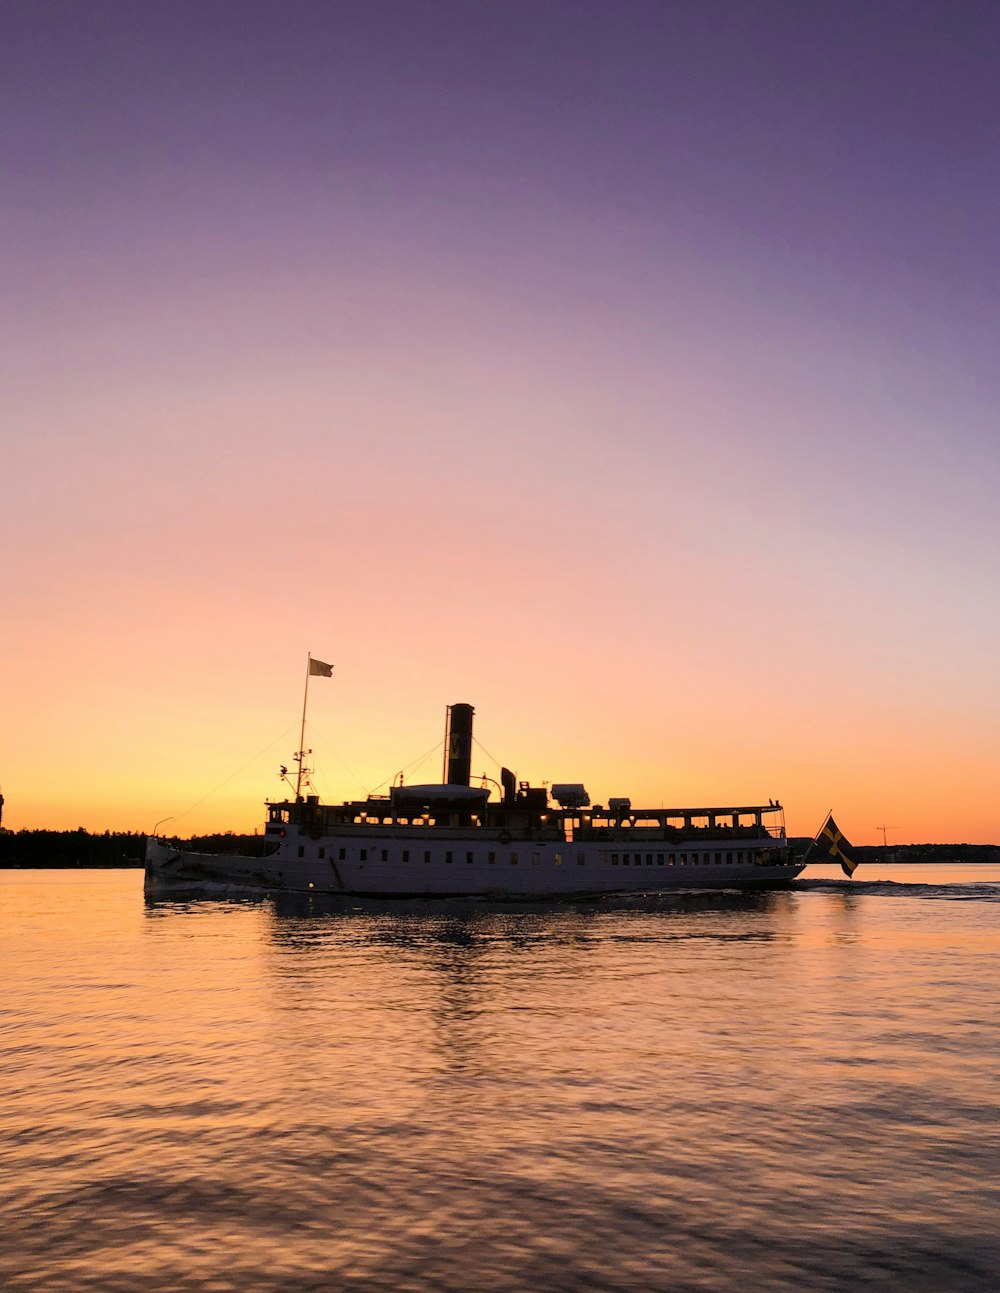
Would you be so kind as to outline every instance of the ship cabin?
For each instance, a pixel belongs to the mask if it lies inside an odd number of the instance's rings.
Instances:
[[[299,801],[269,802],[266,835],[283,836],[290,825],[313,837],[350,834],[384,834],[388,827],[397,835],[410,833],[467,836],[472,832],[500,838],[545,841],[627,843],[631,841],[672,841],[705,839],[785,839],[782,804],[672,808],[634,808],[628,800],[611,800],[608,806],[551,804],[547,788],[522,785],[511,802],[490,803],[488,789],[443,784],[406,787],[406,794],[394,793],[332,805],[324,805],[312,794]]]

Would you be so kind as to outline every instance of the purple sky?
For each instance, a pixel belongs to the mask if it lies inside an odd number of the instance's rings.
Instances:
[[[678,232],[731,269],[748,259],[781,281],[834,294],[847,273],[859,287],[878,285],[920,311],[964,301],[960,326],[992,304],[998,168],[997,64],[1000,14],[989,4],[693,4],[257,3],[8,3],[3,11],[8,189],[16,214],[38,217],[74,210],[86,229],[99,212],[125,224],[148,223],[156,203],[199,202],[206,237],[246,202],[236,227],[249,233],[267,213],[261,203],[301,184],[382,204],[389,200],[435,208],[444,200],[487,205],[523,226],[538,203],[651,222],[651,233]],[[235,186],[229,206],[220,201],[213,181]],[[43,227],[35,233],[47,253],[55,250]]]

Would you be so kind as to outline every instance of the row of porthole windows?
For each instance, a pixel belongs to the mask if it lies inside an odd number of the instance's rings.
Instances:
[[[389,849],[376,850],[362,847],[357,850],[357,860],[361,862],[368,861],[371,853],[371,860],[389,861]],[[401,862],[410,863],[412,854],[422,854],[422,863],[429,864],[432,860],[432,851],[403,849],[401,853]],[[446,850],[444,860],[446,864],[453,864],[456,860],[456,850]],[[347,861],[347,847],[340,847],[337,851],[336,861]],[[472,865],[476,859],[472,850],[464,852],[464,862]],[[518,852],[510,852],[509,857],[509,865],[518,865],[520,861]],[[541,853],[531,852],[531,865],[541,865]],[[496,852],[490,851],[487,855],[488,865],[495,865],[498,860]],[[560,853],[555,853],[554,858],[554,865],[562,865],[567,859]],[[585,866],[585,854],[581,852],[576,855],[577,866]],[[323,860],[328,853],[325,847],[319,847],[317,856]],[[305,846],[299,846],[297,852],[299,858],[305,857]],[[331,861],[334,853],[331,849]]]
[[[665,865],[707,865],[713,863],[713,854],[708,852],[690,853],[655,853],[655,865]],[[627,866],[631,865],[642,866],[644,861],[647,866],[654,866],[654,854],[650,853],[619,854],[611,853],[611,864]],[[741,864],[745,861],[744,850],[737,851],[714,852],[714,864],[722,866],[724,857],[726,865]]]
[[[724,865],[741,864],[752,859],[742,850],[710,853],[610,853],[610,862],[612,866],[695,865]],[[367,862],[371,853],[371,860],[389,861],[389,849],[358,849],[358,861]],[[422,854],[422,863],[431,864],[433,851],[402,849],[401,860],[404,864],[417,859],[414,855]],[[456,862],[456,850],[446,850],[444,860],[447,865]],[[570,859],[557,851],[553,859],[554,865],[559,866]],[[465,864],[473,864],[476,859],[472,850],[463,852]],[[346,861],[348,851],[346,847],[339,847],[336,861]],[[516,866],[520,862],[519,852],[510,852],[509,865]],[[531,865],[541,865],[541,854],[533,851],[530,856]],[[496,852],[490,851],[487,855],[488,865],[495,865],[498,859]],[[586,859],[584,852],[576,854],[576,864],[584,867]],[[321,860],[326,857],[326,847],[320,847],[317,854]],[[305,846],[298,846],[298,857],[305,857]],[[601,860],[606,862],[608,855],[602,852]]]

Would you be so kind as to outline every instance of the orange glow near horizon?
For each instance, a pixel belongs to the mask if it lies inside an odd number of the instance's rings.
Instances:
[[[2,788],[8,828],[148,829],[168,815],[179,833],[254,829],[297,743],[305,649],[336,664],[335,676],[311,684],[311,735],[324,799],[351,797],[384,783],[440,739],[445,704],[464,699],[477,706],[477,737],[494,756],[531,781],[584,780],[596,803],[618,794],[652,805],[782,800],[791,834],[813,834],[830,807],[852,841],[878,843],[877,823],[896,823],[895,842],[992,842],[1000,839],[990,620],[975,576],[948,584],[948,536],[941,537],[930,572],[922,548],[873,547],[886,518],[873,510],[862,536],[839,537],[839,509],[802,491],[794,438],[750,452],[733,438],[722,410],[644,370],[588,384],[586,350],[571,372],[544,374],[522,353],[514,366],[527,386],[491,403],[479,362],[453,354],[439,393],[402,363],[391,396],[370,370],[304,398],[289,374],[162,406],[137,392],[75,417],[76,440],[22,442],[17,469],[38,491],[19,502],[22,531],[37,523],[36,540],[8,572]],[[641,376],[650,407],[634,395]]]
[[[452,701],[472,698],[477,714],[473,775],[499,776],[493,756],[532,781],[584,780],[595,803],[628,794],[636,805],[675,806],[782,801],[790,834],[813,834],[830,806],[854,843],[879,843],[876,823],[898,823],[893,842],[992,842],[998,835],[988,781],[996,772],[985,739],[978,750],[947,751],[931,768],[913,730],[898,720],[858,742],[859,722],[843,707],[830,734],[818,723],[803,732],[795,707],[742,702],[738,687],[707,676],[684,696],[662,682],[643,695],[649,676],[639,667],[610,694],[580,699],[588,680],[570,661],[555,684],[526,666],[518,681],[516,709],[507,699],[497,660],[488,658],[481,640],[476,668],[453,662],[464,683],[448,689],[448,661],[423,661],[428,679],[394,678],[388,645],[362,659],[360,650],[325,653],[342,657],[332,680],[312,679],[307,745],[313,747],[317,787],[327,802],[385,790],[398,770],[413,764],[407,780],[439,778],[444,703],[430,693],[435,690]],[[53,660],[48,708],[36,713],[35,744],[25,743],[28,766],[47,769],[35,785],[5,782],[7,828],[150,830],[160,818],[171,818],[170,832],[252,831],[263,826],[262,799],[285,797],[276,771],[298,744],[297,693],[286,668],[280,695],[268,670],[271,649],[257,643],[241,661],[227,662],[217,650],[201,655],[201,670],[186,689],[169,676],[171,652],[149,653],[91,678],[92,701],[86,710],[76,709],[73,732],[60,738],[59,726],[73,699]],[[922,733],[924,741],[944,742],[946,731]],[[961,805],[961,830],[955,827],[955,805]]]

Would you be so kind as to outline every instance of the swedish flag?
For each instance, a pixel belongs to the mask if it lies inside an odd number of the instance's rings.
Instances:
[[[855,856],[852,847],[837,826],[831,814],[829,814],[825,823],[818,834],[807,855],[810,861],[824,861],[839,862],[845,874],[851,877],[859,862]]]

